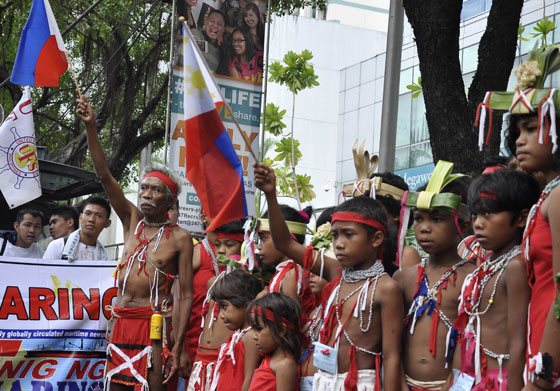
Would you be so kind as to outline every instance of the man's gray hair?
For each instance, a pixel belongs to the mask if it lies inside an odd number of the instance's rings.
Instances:
[[[166,167],[158,164],[159,165],[150,165],[145,168],[142,173],[141,177],[144,178],[146,174],[154,171],[159,172],[169,177],[173,181],[176,186],[177,190],[177,195],[179,195],[181,191],[182,187],[182,181],[178,175],[174,172]],[[171,199],[174,195],[166,184],[167,193],[168,199]]]

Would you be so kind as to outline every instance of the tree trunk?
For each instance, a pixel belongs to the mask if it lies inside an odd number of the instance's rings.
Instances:
[[[434,161],[441,159],[454,162],[456,171],[468,173],[480,173],[483,155],[498,153],[501,122],[499,117],[494,118],[494,128],[491,146],[482,153],[478,152],[477,139],[477,132],[473,127],[477,105],[481,102],[487,90],[505,90],[515,55],[517,36],[517,30],[523,0],[494,0],[491,9],[486,30],[481,40],[479,50],[479,64],[467,98],[459,61],[459,45],[460,17],[463,0],[404,0],[403,4],[409,21],[414,32],[418,54],[426,112]]]

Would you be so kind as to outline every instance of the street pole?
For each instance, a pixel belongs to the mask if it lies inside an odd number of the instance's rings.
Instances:
[[[385,67],[382,113],[379,153],[379,172],[393,172],[394,168],[398,106],[399,88],[401,61],[404,17],[403,0],[391,0],[390,4]]]

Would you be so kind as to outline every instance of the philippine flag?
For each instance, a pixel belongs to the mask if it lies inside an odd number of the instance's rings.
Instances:
[[[193,185],[203,208],[212,221],[206,231],[210,231],[228,222],[248,216],[243,180],[242,166],[219,114],[216,108],[224,104],[217,86],[203,60],[199,51],[194,47],[195,43],[183,27],[184,111],[185,115],[186,141],[186,177]]]
[[[66,55],[66,49],[48,0],[33,0],[29,17],[23,29],[11,77],[11,82],[21,85],[46,87],[51,86],[59,86],[59,78],[66,70],[68,66]]]

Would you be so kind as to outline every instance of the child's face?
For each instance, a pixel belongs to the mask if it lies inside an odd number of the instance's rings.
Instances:
[[[414,229],[417,242],[427,254],[439,254],[453,247],[455,248],[459,242],[461,237],[455,223],[454,216],[450,213],[446,211],[438,209],[434,209],[431,211],[418,210],[414,212]]]
[[[241,247],[241,242],[233,239],[221,238],[223,239],[215,239],[214,243],[216,252],[218,255],[222,255],[226,257],[233,255],[240,255]]]
[[[343,267],[369,268],[377,258],[378,248],[383,243],[383,234],[377,231],[373,236],[369,238],[366,229],[360,223],[344,221],[336,221],[332,226],[332,231],[333,249],[338,260]]]
[[[552,152],[552,143],[550,142],[541,145],[538,141],[538,120],[536,116],[532,117],[521,118],[517,120],[517,126],[520,131],[520,133],[516,141],[516,156],[523,171],[530,172],[545,170],[551,166]]]
[[[269,265],[274,265],[279,263],[285,258],[284,254],[277,250],[274,245],[273,241],[269,232],[264,231],[260,231],[258,234],[258,245],[257,243],[258,254],[264,264]]]
[[[237,330],[243,327],[245,323],[246,312],[245,308],[240,308],[235,306],[228,300],[219,300],[218,305],[220,310],[219,315],[225,326],[230,330]]]
[[[278,342],[274,339],[272,335],[269,327],[265,326],[263,321],[261,317],[257,316],[254,320],[253,327],[252,326],[253,333],[253,337],[255,341],[256,346],[260,353],[267,355],[273,352],[278,346]]]
[[[512,223],[510,218],[510,214],[506,211],[500,212],[481,212],[472,215],[473,230],[477,240],[484,249],[493,251],[497,256],[501,255],[501,250],[516,240],[519,236],[520,229],[524,224],[524,219],[518,218]]]

